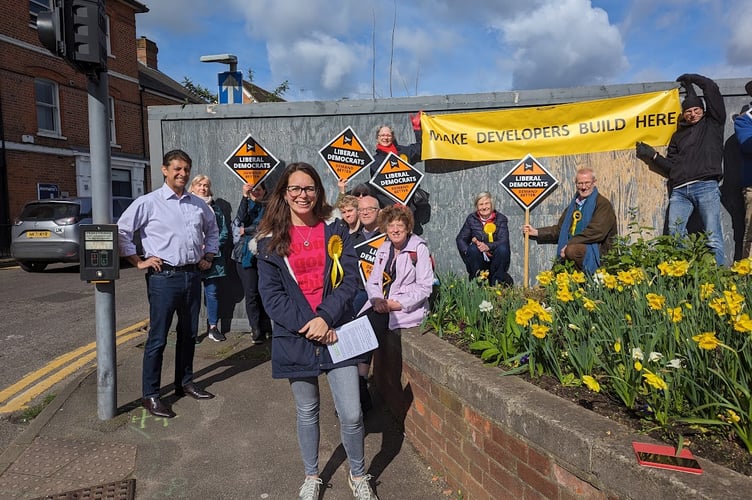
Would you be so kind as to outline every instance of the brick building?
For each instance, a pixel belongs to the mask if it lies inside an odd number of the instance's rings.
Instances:
[[[78,73],[61,58],[53,55],[39,43],[36,26],[37,13],[50,8],[51,0],[18,0],[3,2],[3,15],[0,19],[0,252],[10,246],[10,225],[26,202],[56,193],[60,196],[91,196],[91,170],[89,144],[87,78]],[[150,190],[147,114],[148,106],[203,102],[178,83],[157,70],[157,46],[145,38],[136,39],[136,14],[149,12],[145,5],[135,0],[107,0],[106,5],[112,184],[112,195],[136,197]]]

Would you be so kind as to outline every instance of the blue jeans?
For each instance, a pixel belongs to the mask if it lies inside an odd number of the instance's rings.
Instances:
[[[204,297],[207,313],[207,321],[209,326],[216,326],[218,323],[218,311],[219,307],[218,290],[221,277],[215,278],[203,279],[204,289]]]
[[[341,428],[341,440],[350,464],[352,476],[358,477],[365,475],[364,438],[365,434],[360,403],[358,371],[357,366],[346,366],[327,371],[327,376]],[[319,381],[318,377],[308,377],[289,380],[296,404],[297,424],[297,434],[306,476],[315,476],[319,475],[318,459],[320,435],[319,418],[320,406]]]
[[[509,283],[511,279],[508,275],[508,271],[510,264],[510,251],[508,247],[499,247],[495,249],[489,260],[485,260],[484,255],[475,244],[470,244],[465,255],[463,257],[470,280],[475,278],[481,270],[487,270],[489,273],[488,280],[491,285],[502,283]]]
[[[174,381],[177,387],[193,382],[193,362],[201,301],[201,281],[199,272],[184,272],[165,271],[161,272],[150,272],[147,276],[150,311],[150,328],[144,348],[142,376],[142,397],[152,397],[159,396],[163,355],[173,317],[176,312],[178,316],[176,342],[175,376]]]
[[[702,221],[704,231],[708,234],[708,245],[713,251],[718,265],[724,265],[725,261],[721,213],[721,195],[718,181],[699,181],[683,187],[673,189],[669,200],[668,221],[668,226],[671,233],[683,236],[687,234],[686,225],[692,213],[696,209]]]

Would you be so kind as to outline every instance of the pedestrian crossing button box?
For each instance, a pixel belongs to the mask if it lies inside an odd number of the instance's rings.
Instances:
[[[118,226],[114,224],[80,224],[80,279],[89,282],[111,281],[119,278]]]

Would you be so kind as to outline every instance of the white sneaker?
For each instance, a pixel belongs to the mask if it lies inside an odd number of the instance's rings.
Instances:
[[[379,500],[371,488],[369,482],[372,477],[369,473],[356,480],[354,480],[350,472],[348,475],[348,483],[353,493],[355,499],[360,500]]]
[[[306,477],[304,482],[300,489],[299,494],[299,500],[318,500],[319,496],[320,486],[322,485],[322,481],[320,478]]]

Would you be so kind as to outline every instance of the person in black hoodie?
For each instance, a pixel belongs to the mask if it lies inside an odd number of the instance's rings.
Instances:
[[[682,106],[682,114],[676,130],[672,136],[665,156],[657,153],[655,149],[643,142],[636,142],[636,156],[661,175],[667,178],[669,191],[668,228],[674,234],[686,235],[687,221],[696,209],[702,221],[704,231],[708,234],[708,245],[713,251],[718,265],[724,265],[725,261],[721,215],[721,196],[719,184],[723,176],[722,164],[724,140],[725,105],[718,86],[713,80],[699,74],[683,74],[676,79],[687,90]],[[703,91],[706,107],[692,86],[696,85]]]

